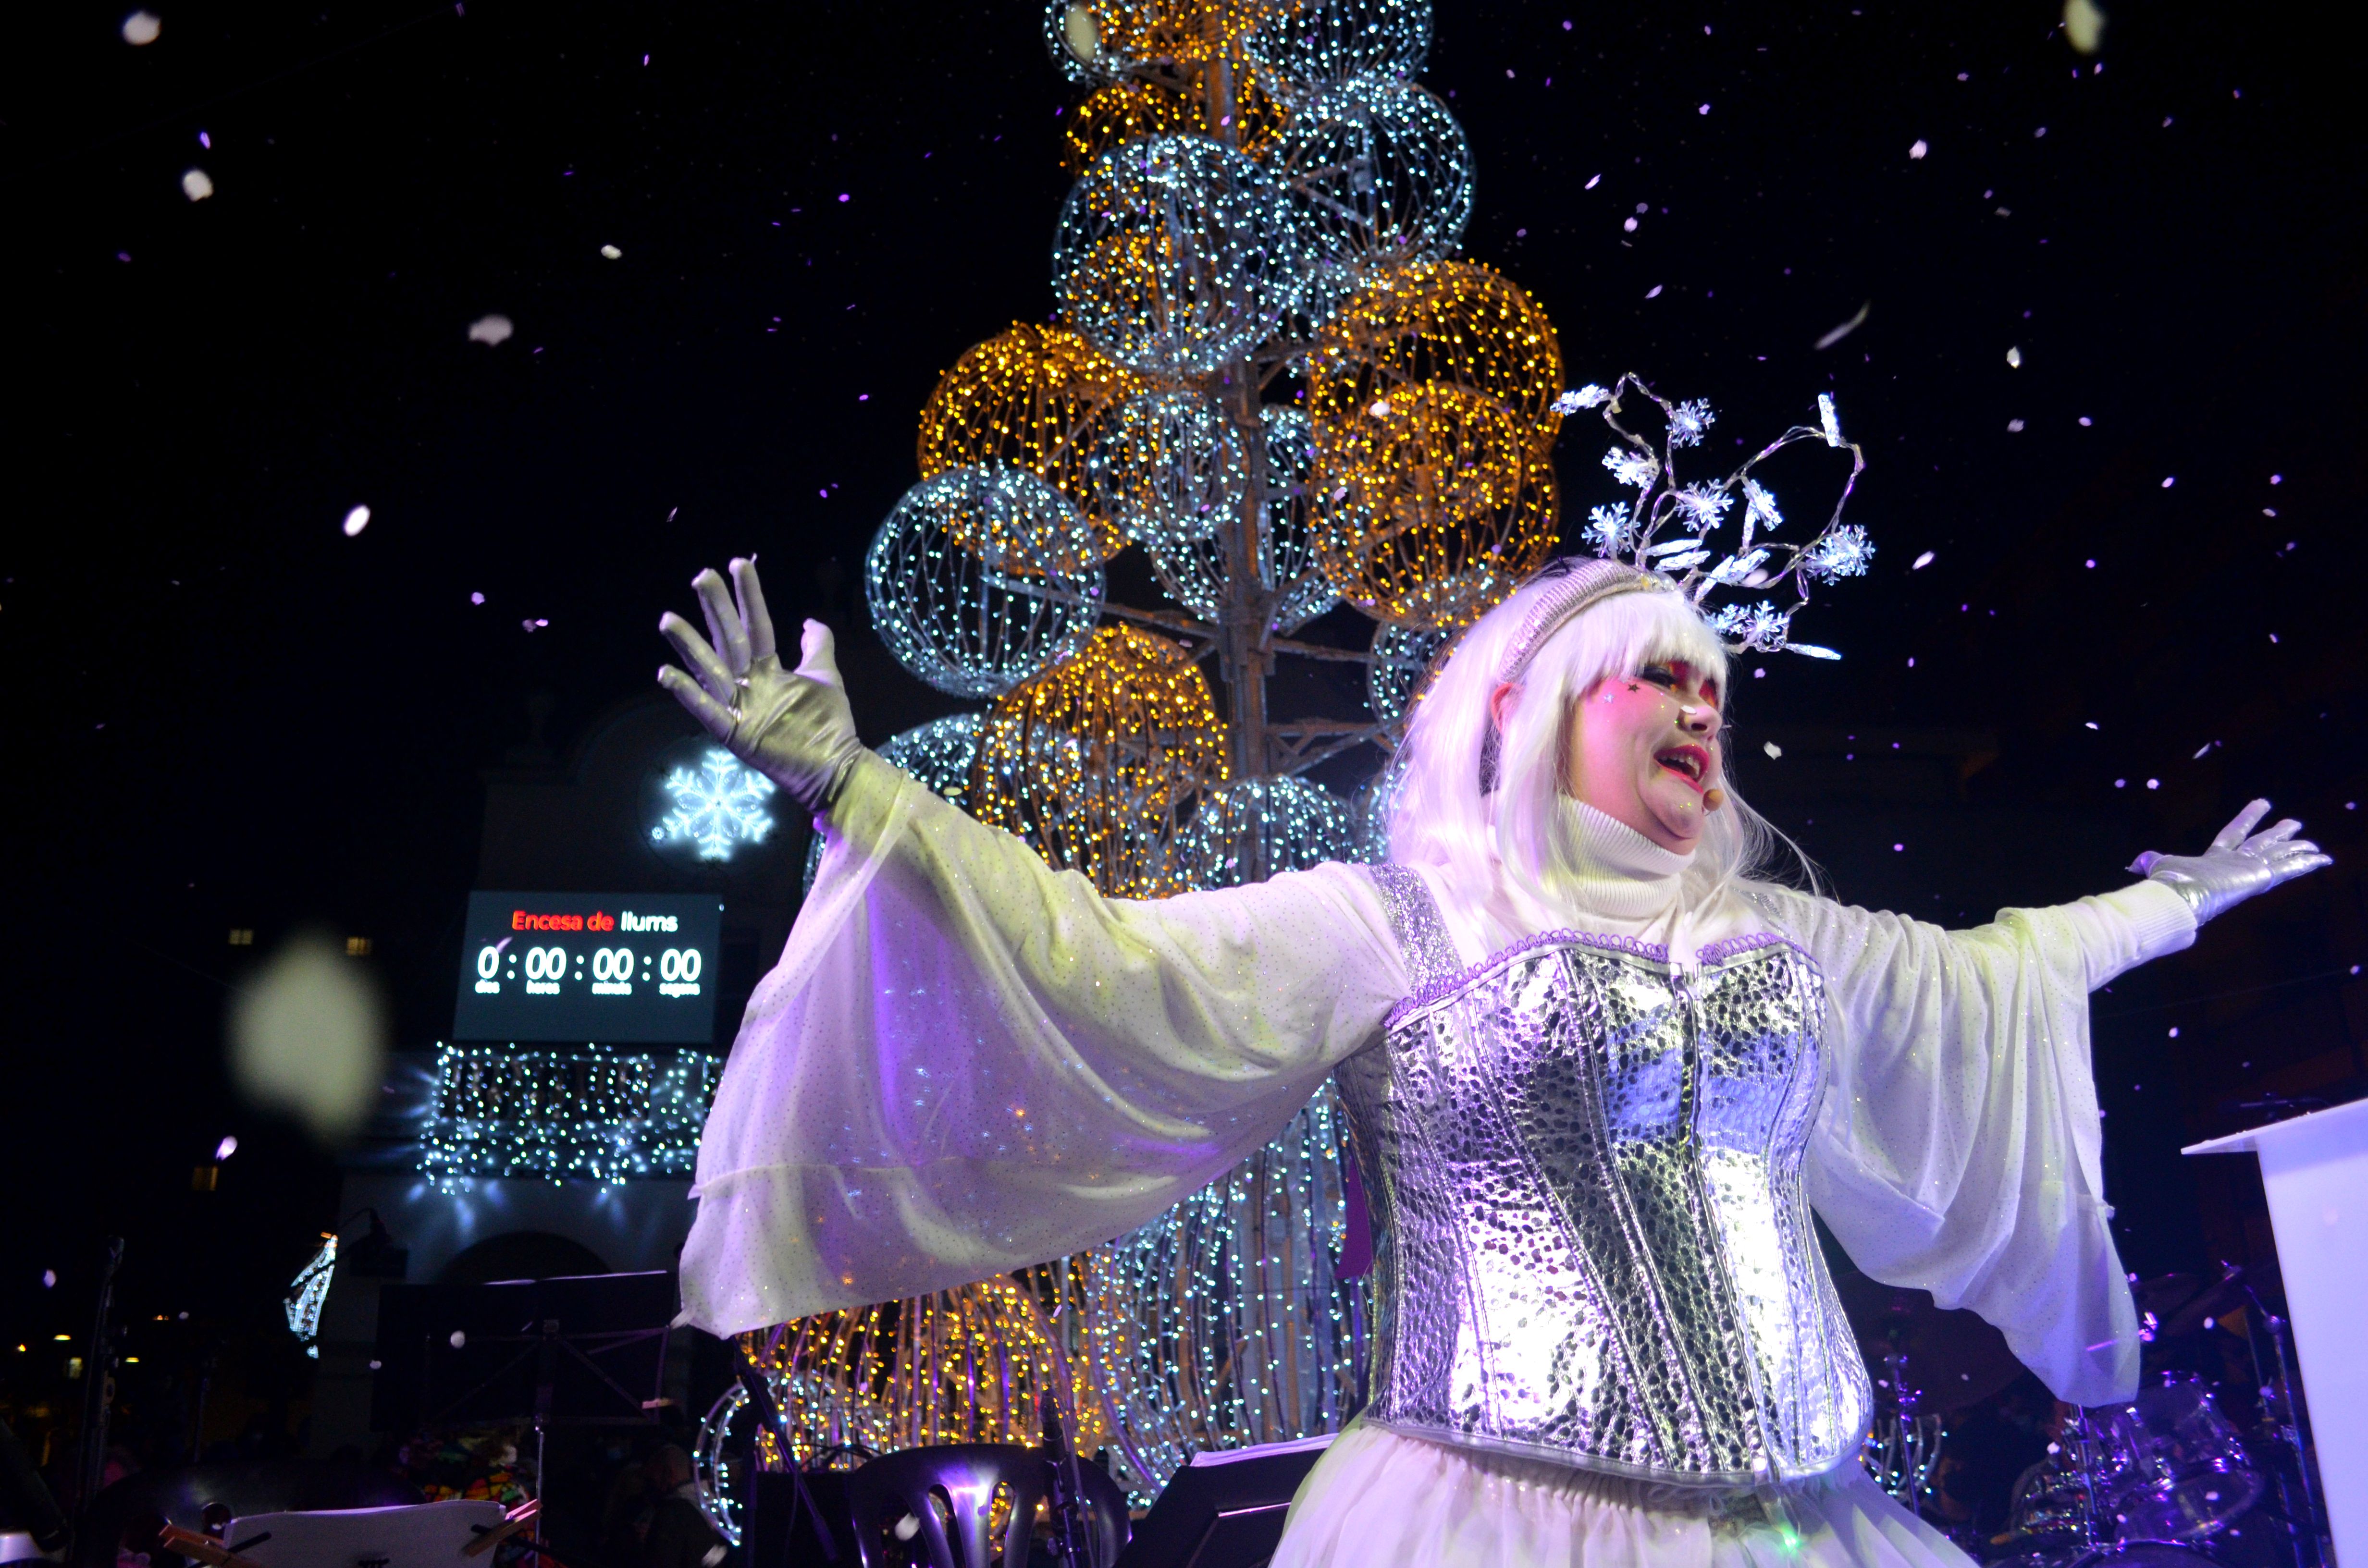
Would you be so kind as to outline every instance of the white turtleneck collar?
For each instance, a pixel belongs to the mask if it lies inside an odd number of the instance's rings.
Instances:
[[[1671,851],[1589,804],[1566,798],[1561,802],[1564,830],[1572,835],[1577,863],[1551,908],[1517,889],[1494,867],[1485,890],[1455,878],[1448,903],[1462,906],[1447,913],[1460,947],[1471,960],[1539,931],[1569,928],[1639,937],[1689,955],[1696,944],[1733,925],[1725,899],[1705,929],[1702,912],[1684,909],[1684,877],[1694,854]]]
[[[1680,876],[1691,865],[1694,851],[1680,853],[1663,847],[1641,833],[1587,802],[1566,798],[1562,802],[1565,824],[1576,837],[1586,865],[1594,874],[1588,881],[1621,880],[1650,883],[1668,882]]]

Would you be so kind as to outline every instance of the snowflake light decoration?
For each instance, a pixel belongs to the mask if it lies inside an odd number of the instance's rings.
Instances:
[[[669,773],[662,786],[672,801],[672,808],[651,831],[652,841],[658,845],[696,844],[700,860],[728,861],[740,846],[762,843],[775,824],[764,804],[776,790],[772,780],[744,766],[727,751],[717,747],[705,751],[697,768],[678,767]]]
[[[1676,584],[1700,608],[1714,589],[1770,590],[1790,580],[1796,603],[1781,610],[1772,599],[1702,610],[1713,628],[1736,651],[1785,651],[1830,659],[1841,656],[1830,649],[1790,641],[1792,619],[1816,585],[1866,574],[1875,551],[1863,528],[1840,521],[1865,460],[1861,447],[1844,439],[1831,393],[1817,394],[1817,424],[1789,428],[1725,477],[1679,483],[1675,457],[1680,449],[1699,446],[1716,415],[1705,401],[1671,402],[1631,372],[1608,388],[1592,383],[1563,392],[1553,406],[1563,414],[1595,408],[1620,440],[1600,460],[1614,481],[1637,492],[1628,505],[1593,506],[1584,538],[1599,556],[1625,559]],[[1785,521],[1778,499],[1751,472],[1778,450],[1805,440],[1849,451],[1852,465],[1824,528],[1798,544],[1771,539]],[[1657,406],[1665,424],[1657,445],[1622,424],[1622,398],[1631,393]],[[1734,543],[1713,542],[1739,499],[1743,503]]]

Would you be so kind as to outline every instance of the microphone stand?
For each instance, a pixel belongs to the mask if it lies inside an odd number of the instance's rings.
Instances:
[[[791,1444],[790,1423],[775,1399],[768,1379],[743,1341],[739,1345],[740,1366],[738,1379],[755,1406],[761,1424],[776,1435],[792,1481],[798,1504],[812,1517],[817,1540],[826,1562],[837,1563],[841,1557],[825,1516],[814,1501]],[[756,1456],[751,1456],[752,1485]]]
[[[82,1442],[78,1466],[77,1515],[87,1509],[103,1483],[113,1387],[110,1326],[113,1288],[126,1249],[123,1237],[109,1237],[99,1278],[93,1325],[85,1357]]]
[[[1079,1461],[1066,1439],[1054,1394],[1049,1389],[1040,1395],[1039,1406],[1044,1451],[1053,1471],[1052,1511],[1061,1528],[1061,1554],[1068,1568],[1106,1568],[1093,1561],[1079,1535],[1085,1502],[1078,1468]]]

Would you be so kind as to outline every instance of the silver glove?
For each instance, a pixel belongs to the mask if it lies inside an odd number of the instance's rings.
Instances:
[[[661,618],[660,629],[692,673],[667,665],[658,672],[658,682],[736,757],[770,778],[809,812],[818,815],[829,806],[848,767],[861,751],[828,628],[810,619],[803,623],[801,663],[794,670],[785,669],[777,654],[775,635],[753,562],[734,558],[729,566],[738,604],[716,573],[704,569],[693,579],[712,643],[671,610]]]
[[[2199,925],[2257,894],[2333,862],[2311,841],[2296,838],[2301,824],[2288,818],[2256,835],[2250,831],[2270,810],[2269,801],[2255,799],[2223,829],[2204,853],[2192,857],[2167,856],[2150,851],[2139,856],[2128,869],[2169,886],[2191,904]]]

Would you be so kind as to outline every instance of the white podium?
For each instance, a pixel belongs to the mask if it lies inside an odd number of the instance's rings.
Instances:
[[[2368,1100],[2362,1100],[2187,1148],[2186,1155],[2253,1152],[2259,1158],[2298,1358],[2339,1568],[2368,1568]]]

